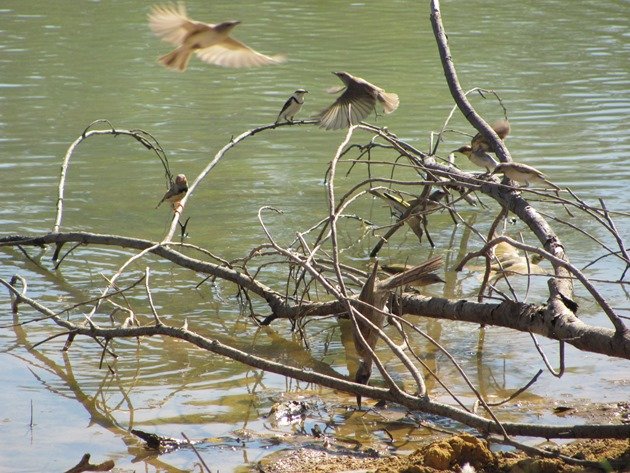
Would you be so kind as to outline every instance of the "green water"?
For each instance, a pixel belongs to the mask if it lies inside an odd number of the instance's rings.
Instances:
[[[376,121],[417,147],[428,151],[431,131],[439,130],[452,107],[430,26],[428,2],[255,1],[187,3],[190,16],[203,21],[242,20],[234,35],[263,53],[287,53],[289,60],[285,65],[247,70],[226,70],[193,60],[183,75],[162,68],[155,61],[171,47],[152,36],[145,19],[152,2],[4,0],[0,8],[0,226],[2,234],[48,232],[53,226],[60,163],[68,147],[93,120],[104,118],[120,128],[145,130],[155,136],[166,152],[173,172],[194,178],[231,138],[252,127],[273,122],[285,100],[300,86],[310,91],[300,117],[311,117],[334,99],[324,90],[339,83],[330,71],[346,70],[401,96],[399,110]],[[611,210],[628,211],[627,188],[630,176],[630,52],[627,2],[507,1],[492,3],[476,1],[442,2],[443,17],[462,87],[495,89],[504,100],[513,129],[507,143],[514,158],[544,170],[559,186],[570,187],[591,203],[602,196]],[[181,431],[194,438],[232,436],[238,428],[272,432],[264,417],[276,395],[305,386],[272,374],[263,376],[239,364],[191,349],[184,343],[155,339],[119,344],[115,379],[99,368],[100,348],[78,339],[66,357],[60,353],[64,338],[40,346],[41,357],[15,344],[17,331],[5,327],[0,330],[1,471],[61,471],[75,464],[83,453],[91,452],[94,462],[112,458],[123,471],[134,471],[133,456],[143,454],[138,442],[124,431],[131,427],[178,437]],[[264,204],[283,209],[284,216],[267,216],[272,234],[285,243],[327,214],[323,176],[344,133],[322,131],[310,125],[263,132],[232,149],[189,198],[185,216],[190,217],[189,241],[228,259],[241,257],[265,241],[256,213]],[[154,155],[127,137],[96,137],[83,142],[75,152],[68,175],[63,230],[79,230],[160,239],[171,222],[167,206],[154,209],[165,189],[162,167]],[[166,322],[188,324],[209,336],[269,356],[347,372],[344,350],[334,320],[313,324],[308,336],[311,352],[304,351],[281,320],[262,333],[238,308],[234,287],[225,283],[195,287],[202,278],[150,258],[157,305]],[[477,357],[478,327],[426,321],[426,330],[439,337],[492,396],[525,384],[542,364],[528,339],[497,328],[487,330],[481,366]],[[7,279],[17,272],[29,280],[29,294],[56,308],[92,297],[105,285],[100,273],[110,276],[129,255],[113,249],[78,248],[57,273],[51,270],[50,251],[40,260],[44,270],[25,260],[17,250],[0,251],[0,276]],[[569,350],[568,373],[559,381],[547,374],[532,388],[531,399],[548,394],[555,400],[594,397],[603,403],[627,399],[629,363]],[[268,450],[254,446],[205,450],[222,472],[262,457]],[[141,471],[188,471],[196,460],[189,451],[143,460]],[[479,280],[474,272],[448,275],[449,284],[428,293],[473,299]],[[585,264],[600,255],[602,250],[565,228],[559,231],[575,264]],[[371,235],[356,243],[357,227],[351,225],[343,242],[356,266],[363,266],[375,241]],[[408,232],[380,256],[392,259],[399,250],[419,262],[431,253],[425,241],[418,254],[415,237]],[[445,215],[432,220],[432,236],[439,254],[449,251],[453,222]],[[490,122],[503,114],[495,100],[472,96],[473,103]],[[582,292],[581,309],[587,323],[608,325],[593,302]],[[25,328],[31,343],[58,332],[52,325],[39,324]],[[382,224],[388,223],[387,212],[378,201],[357,207]],[[337,177],[342,190],[367,177],[363,167],[345,177],[346,165]],[[616,308],[629,303],[613,285],[599,287]],[[602,264],[588,274],[605,279],[619,278],[619,268]],[[545,302],[545,280],[536,284],[528,301]],[[6,292],[0,292],[3,327],[11,322]],[[449,134],[442,155],[464,143],[459,135]],[[460,132],[474,132],[458,113],[450,126]],[[263,273],[269,284],[281,284],[284,276],[269,269]],[[609,241],[592,223],[580,221],[582,227]],[[84,396],[97,399],[94,411],[84,409]],[[132,302],[148,315],[141,291]],[[617,222],[620,235],[629,235],[627,219]],[[371,136],[357,133],[356,143],[366,143]],[[556,344],[543,342],[553,356]],[[331,392],[315,390],[317,394],[333,399]],[[452,369],[444,364],[442,374],[450,377]],[[35,426],[29,427],[31,401]],[[392,371],[404,373],[392,360]],[[545,419],[545,411],[531,416]]]

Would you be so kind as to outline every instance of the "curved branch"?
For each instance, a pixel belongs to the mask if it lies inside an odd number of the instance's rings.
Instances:
[[[491,144],[501,162],[508,162],[512,160],[506,147],[496,134],[475,111],[463,92],[459,83],[448,44],[447,36],[442,23],[439,0],[431,0],[431,20],[448,86],[455,101],[464,115],[469,121]],[[495,186],[491,189],[483,185],[481,191],[492,197],[518,216],[531,230],[537,237],[547,251],[561,260],[568,261],[561,241],[544,219],[516,190],[506,191]],[[565,267],[554,264],[554,270],[557,277],[550,281],[549,285],[551,293],[550,305],[554,313],[563,314],[570,312],[563,301],[562,294],[572,294],[572,284]]]
[[[108,120],[96,120],[89,125],[83,132],[68,148],[62,162],[60,177],[58,186],[57,211],[55,221],[52,230],[53,234],[59,231],[61,224],[63,211],[64,193],[67,172],[69,167],[71,157],[78,145],[89,137],[100,135],[122,135],[131,136],[147,148],[155,150],[162,161],[159,151],[144,135],[152,136],[141,130],[134,130],[116,129]],[[88,130],[92,125],[101,122],[107,122],[111,127],[111,129],[105,130]]]
[[[501,162],[509,162],[512,160],[508,150],[502,141],[491,127],[477,114],[460,85],[454,65],[449,46],[447,36],[442,23],[439,0],[431,0],[431,21],[445,75],[446,81],[452,96],[465,117],[484,137],[492,146]]]
[[[229,143],[219,150],[205,168],[201,172],[188,188],[187,192],[176,211],[166,236],[161,243],[165,244],[171,241],[176,230],[180,218],[186,203],[198,185],[210,172],[218,163],[228,151],[239,143],[247,138],[255,135],[260,132],[267,130],[274,129],[280,126],[290,126],[302,124],[314,124],[319,123],[315,120],[305,120],[285,123],[277,123],[261,126],[245,131],[235,138],[232,138]]]
[[[285,304],[285,300],[280,294],[249,276],[230,268],[190,257],[168,247],[146,240],[122,236],[97,234],[85,232],[72,232],[68,233],[51,233],[37,237],[11,236],[0,238],[0,247],[5,246],[25,245],[36,246],[69,242],[78,242],[82,244],[90,244],[121,247],[144,251],[151,248],[149,252],[188,269],[202,273],[211,274],[236,284],[264,298],[273,310],[282,313],[282,308]]]

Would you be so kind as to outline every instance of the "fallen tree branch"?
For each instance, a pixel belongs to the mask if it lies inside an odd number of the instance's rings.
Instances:
[[[517,330],[527,333],[531,332],[556,340],[561,340],[581,350],[630,359],[630,333],[617,334],[614,330],[587,325],[570,312],[562,317],[550,307],[509,301],[499,303],[480,303],[460,300],[456,301],[436,297],[428,298],[406,292],[397,301],[397,305],[391,308],[392,312],[451,320],[465,321],[477,324],[500,326]],[[263,298],[267,303],[272,314],[264,321],[263,326],[277,319],[297,320],[302,317],[334,315],[347,312],[346,306],[338,300],[327,302],[311,302],[303,301],[298,304],[293,304],[276,291],[249,276],[230,268],[190,257],[166,246],[155,246],[154,242],[122,236],[77,232],[44,235],[35,237],[13,236],[0,238],[0,247],[9,245],[38,246],[63,242],[80,242],[85,244],[113,246],[142,250],[154,247],[150,252],[182,267],[204,274],[211,274],[233,283]]]
[[[0,282],[12,293],[20,296],[22,302],[27,304],[36,310],[48,316],[58,325],[79,335],[91,338],[101,337],[107,339],[148,337],[160,335],[183,340],[209,352],[224,356],[256,368],[342,391],[396,403],[413,410],[450,418],[476,429],[484,435],[494,434],[503,434],[495,422],[463,410],[422,397],[414,396],[403,391],[373,387],[348,381],[339,377],[335,377],[272,361],[229,346],[214,339],[209,339],[188,329],[164,325],[154,325],[141,327],[104,329],[93,326],[79,326],[56,316],[54,312],[31,298],[25,296],[1,278]],[[626,438],[630,436],[630,425],[576,425],[564,426],[536,425],[521,423],[507,423],[503,422],[502,426],[509,435],[528,436],[548,438]]]

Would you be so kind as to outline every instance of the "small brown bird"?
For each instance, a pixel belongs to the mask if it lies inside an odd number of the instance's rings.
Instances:
[[[320,113],[317,117],[320,123],[320,127],[330,130],[347,128],[360,122],[374,111],[378,100],[387,115],[397,109],[399,105],[398,95],[394,93],[387,93],[382,89],[358,77],[353,76],[346,72],[332,72],[344,83],[345,87],[334,90],[333,94],[345,89],[335,102]]]
[[[487,172],[490,173],[494,170],[498,163],[498,161],[485,151],[478,150],[474,151],[470,145],[466,145],[461,147],[453,151],[464,154],[472,163],[479,167],[486,169]]]
[[[485,138],[481,133],[477,133],[471,140],[471,145],[465,145],[453,151],[464,154],[472,163],[482,168],[485,168],[487,172],[491,173],[499,162],[487,153],[494,152]],[[508,120],[503,119],[495,122],[491,126],[500,139],[504,140],[510,132],[510,125]]]
[[[371,188],[370,193],[386,201],[391,208],[393,214],[399,222],[402,221],[406,222],[421,242],[424,234],[424,228],[427,215],[447,206],[439,202],[449,194],[442,189],[438,189],[433,192],[426,198],[421,196],[408,201],[399,196],[389,192],[381,192]]]
[[[507,119],[498,120],[491,124],[491,127],[499,137],[503,141],[509,134],[511,130],[510,124]],[[489,152],[494,152],[490,145],[486,139],[481,133],[477,133],[471,140],[471,147],[475,150],[481,150]]]
[[[383,326],[386,317],[383,313],[391,291],[401,286],[408,285],[424,286],[444,281],[433,273],[442,266],[442,258],[438,256],[403,272],[389,277],[383,281],[379,281],[377,276],[378,268],[378,260],[374,266],[373,271],[365,282],[360,294],[358,300],[372,307],[361,306],[357,308],[362,315],[379,328]],[[354,344],[358,354],[362,360],[355,374],[355,382],[366,385],[372,374],[373,359],[370,353],[355,330],[353,330]],[[356,321],[363,338],[368,346],[373,350],[379,338],[378,331],[361,320]],[[361,407],[361,396],[357,394],[357,403],[360,410]]]
[[[179,205],[179,202],[183,199],[186,194],[188,190],[188,184],[186,176],[184,174],[180,174],[176,176],[174,183],[173,181],[170,187],[156,207],[157,209],[165,200],[171,203],[173,210],[176,210]]]
[[[286,57],[282,55],[270,56],[263,55],[230,36],[231,32],[241,21],[228,21],[217,24],[208,24],[192,20],[187,17],[186,9],[183,3],[176,5],[154,6],[149,16],[149,24],[152,31],[163,40],[177,46],[175,50],[158,59],[165,67],[181,71],[185,71],[193,51],[203,61],[207,63],[230,68],[255,67],[274,64],[279,64],[285,61]]]
[[[398,218],[404,218],[405,215],[417,215],[428,214],[445,207],[440,202],[448,193],[442,189],[437,189],[426,198],[421,197],[417,197],[409,201],[404,199],[400,195],[385,191],[381,192],[370,188],[369,193],[386,201],[391,208],[394,215]]]
[[[544,174],[535,168],[521,163],[512,162],[510,163],[499,163],[492,173],[493,174],[502,173],[508,178],[526,186],[526,187],[532,184],[537,184],[543,187],[551,187],[557,190],[561,190],[558,186],[549,181]]]

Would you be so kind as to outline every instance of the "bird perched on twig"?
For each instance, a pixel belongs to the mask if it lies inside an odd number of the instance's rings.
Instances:
[[[382,192],[375,189],[369,189],[370,193],[386,201],[391,208],[395,216],[400,219],[406,215],[417,215],[428,214],[444,207],[439,201],[449,194],[439,187],[427,197],[420,196],[408,201],[404,199],[400,196],[386,191]]]
[[[285,103],[281,110],[275,123],[278,123],[282,120],[289,122],[293,122],[294,116],[299,112],[303,105],[305,100],[304,95],[309,92],[304,89],[297,89],[289,99]]]
[[[551,187],[558,191],[561,189],[558,186],[549,181],[543,173],[531,166],[514,162],[508,163],[499,163],[491,174],[501,173],[510,179],[526,186],[526,188],[530,184],[537,184],[543,187]]]
[[[391,292],[398,287],[409,285],[424,286],[444,281],[433,273],[442,266],[442,258],[438,256],[401,273],[393,275],[382,281],[378,280],[377,274],[378,270],[378,260],[375,264],[372,272],[364,284],[358,298],[363,304],[356,309],[379,329],[383,326],[386,316],[384,313],[386,304]],[[365,322],[357,318],[357,325],[361,335],[353,328],[353,338],[355,347],[362,360],[355,374],[355,382],[366,385],[371,376],[373,360],[370,350],[374,349],[379,338],[379,330],[375,329]],[[361,408],[361,396],[357,394],[357,405]],[[361,341],[361,336],[366,342]]]
[[[375,189],[368,190],[370,193],[386,201],[392,210],[392,214],[396,217],[399,225],[406,223],[412,230],[421,243],[426,229],[427,215],[445,207],[440,201],[449,194],[445,190],[438,188],[426,197],[420,196],[408,201],[399,196],[389,192],[381,192]],[[386,240],[392,235],[396,227],[391,227],[384,239]]]
[[[186,194],[188,190],[188,184],[186,176],[184,174],[180,174],[176,176],[174,183],[173,181],[170,187],[156,207],[157,209],[165,200],[171,203],[173,210],[176,210],[179,205],[179,202],[183,199]]]
[[[216,24],[209,24],[192,20],[187,17],[186,9],[183,3],[176,5],[154,6],[149,16],[149,24],[152,31],[163,40],[177,46],[175,50],[161,57],[158,61],[168,68],[182,71],[186,70],[190,57],[194,53],[203,61],[210,64],[231,68],[253,67],[283,63],[286,59],[284,55],[267,56],[256,51],[230,36],[231,32],[241,21],[227,21]]]
[[[471,145],[465,145],[453,151],[464,154],[473,164],[485,169],[489,174],[493,171],[498,163],[488,152],[494,152],[485,138],[481,133],[477,133],[471,140]],[[491,127],[502,141],[504,140],[510,132],[510,124],[506,119],[494,122]]]
[[[320,113],[317,117],[320,123],[320,127],[330,130],[346,128],[359,123],[375,110],[377,102],[381,104],[386,114],[393,113],[399,106],[398,94],[385,92],[382,88],[376,86],[358,77],[353,76],[346,72],[333,72],[345,85],[329,92],[334,93],[344,90],[334,103]]]

